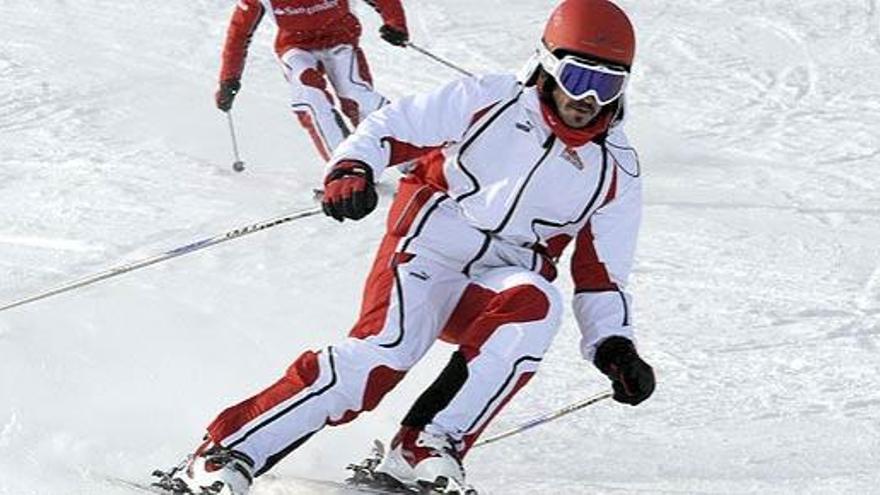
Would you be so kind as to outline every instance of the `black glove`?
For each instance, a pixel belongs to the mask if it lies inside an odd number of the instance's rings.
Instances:
[[[230,79],[228,80],[221,81],[218,89],[215,94],[215,101],[217,108],[224,112],[228,112],[231,108],[236,94],[237,94],[241,87],[239,79]]]
[[[341,222],[345,218],[359,220],[377,208],[378,196],[373,183],[373,177],[371,168],[362,162],[351,160],[343,160],[333,167],[324,182],[325,187],[322,202],[322,208],[325,214]]]
[[[594,362],[598,369],[611,379],[614,391],[614,400],[635,406],[645,400],[653,393],[655,386],[655,377],[652,367],[639,357],[633,344],[629,339],[619,336],[612,336],[601,342],[596,351]]]
[[[386,24],[379,29],[381,38],[392,45],[404,47],[407,44],[409,39],[407,29]]]

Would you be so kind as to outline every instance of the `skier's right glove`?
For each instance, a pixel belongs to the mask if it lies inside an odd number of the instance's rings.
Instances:
[[[635,406],[645,400],[653,393],[655,386],[655,377],[652,367],[639,357],[631,340],[620,336],[612,336],[602,341],[596,350],[594,362],[598,369],[611,379],[614,392],[613,398],[619,402]]]
[[[324,183],[325,187],[322,202],[322,208],[325,214],[341,222],[346,218],[358,220],[364,217],[376,208],[378,201],[378,196],[373,181],[372,169],[362,162],[353,160],[342,160],[334,166],[325,179]]]
[[[241,87],[239,79],[229,79],[220,82],[219,87],[215,94],[215,101],[217,108],[224,112],[228,112],[231,108],[235,97]]]

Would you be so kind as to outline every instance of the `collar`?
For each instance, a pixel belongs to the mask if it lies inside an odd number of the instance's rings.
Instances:
[[[524,89],[524,102],[527,109],[534,114],[541,116],[540,121],[544,123],[546,131],[555,134],[568,148],[578,148],[596,140],[599,136],[610,132],[611,128],[618,122],[613,119],[620,113],[611,111],[600,114],[599,118],[587,127],[580,129],[575,129],[567,126],[558,118],[553,110],[542,101],[535,86],[529,86]]]
[[[570,148],[577,148],[597,139],[601,136],[607,134],[614,113],[607,108],[603,108],[599,115],[592,123],[585,127],[576,129],[568,126],[558,117],[553,109],[542,100],[540,103],[542,116],[547,124],[555,135]]]

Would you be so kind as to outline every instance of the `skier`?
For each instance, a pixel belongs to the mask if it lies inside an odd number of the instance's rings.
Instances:
[[[351,131],[334,104],[334,98],[328,90],[328,80],[339,100],[339,106],[353,128],[367,115],[387,103],[383,96],[373,90],[370,71],[365,56],[358,44],[362,26],[349,7],[349,0],[238,0],[228,28],[222,59],[218,88],[214,96],[217,109],[228,113],[241,86],[240,82],[250,41],[263,16],[268,13],[278,27],[274,47],[290,87],[290,104],[300,123],[308,132],[320,156],[325,162],[333,151]],[[400,0],[365,0],[381,14],[384,23],[380,29],[380,35],[386,41],[397,46],[405,46],[409,39],[404,12]]]
[[[561,323],[562,296],[552,284],[557,261],[567,244],[575,244],[570,268],[574,281],[573,312],[582,333],[581,353],[611,380],[615,400],[637,406],[655,390],[654,372],[635,349],[630,296],[624,289],[632,266],[641,211],[641,183],[637,156],[623,132],[624,93],[634,57],[634,31],[625,13],[609,0],[562,0],[550,17],[536,53],[521,77],[498,75],[461,79],[428,94],[405,98],[372,114],[335,152],[325,179],[324,211],[336,220],[361,219],[377,206],[374,180],[384,168],[418,158],[415,169],[402,179],[388,216],[388,228],[366,284],[360,317],[348,337],[339,344],[301,354],[279,380],[258,394],[221,412],[209,426],[204,443],[168,479],[199,494],[203,486],[227,487],[232,494],[246,494],[253,478],[262,474],[324,427],[349,422],[363,411],[372,410],[438,338],[458,346],[445,368],[410,408],[375,474],[381,480],[450,493],[468,493],[462,459],[493,418],[533,376]]]

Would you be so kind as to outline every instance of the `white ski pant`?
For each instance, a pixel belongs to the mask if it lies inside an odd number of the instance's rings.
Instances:
[[[373,90],[371,77],[365,56],[359,47],[350,45],[340,45],[329,49],[318,50],[290,49],[280,58],[290,89],[290,105],[302,125],[308,132],[322,158],[328,160],[332,152],[361,120],[386,102],[385,98]],[[338,100],[338,104],[328,89],[328,79]],[[339,110],[348,118],[350,124],[346,123]]]
[[[408,416],[418,417],[422,426],[445,433],[469,447],[494,416],[533,375],[559,327],[561,316],[561,297],[557,289],[536,273],[513,267],[491,269],[470,277],[429,259],[393,253],[395,237],[385,239],[367,284],[361,317],[347,340],[316,352],[304,352],[279,381],[253,397],[223,411],[207,430],[213,442],[245,453],[255,461],[257,474],[261,474],[323,427],[353,420],[360,412],[373,409],[418,361],[438,338],[458,344],[457,360],[460,364],[450,380],[431,389],[440,390],[441,400],[428,401],[428,407],[415,406]]]

